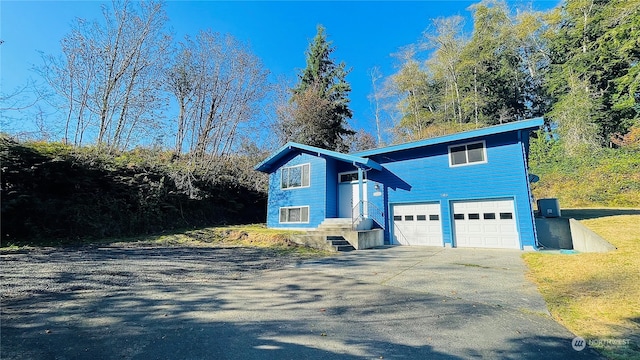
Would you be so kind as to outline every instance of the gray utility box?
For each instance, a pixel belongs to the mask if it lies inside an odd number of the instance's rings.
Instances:
[[[546,199],[539,199],[537,202],[539,212],[542,217],[552,218],[561,217],[561,212],[559,202],[557,198],[550,198]]]

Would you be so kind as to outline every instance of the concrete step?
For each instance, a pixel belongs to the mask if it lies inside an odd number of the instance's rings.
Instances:
[[[338,246],[347,245],[351,245],[347,240],[341,239],[343,240],[328,240],[328,242],[330,242],[332,246]]]
[[[337,233],[339,234],[343,232],[350,231],[353,229],[349,226],[350,227],[318,227],[315,231],[315,232],[332,233]]]
[[[349,231],[352,227],[352,220],[348,218],[328,218],[323,221],[318,227],[318,229],[326,230],[329,229],[333,230],[338,229],[336,230],[349,229]]]
[[[323,224],[338,224],[340,223],[351,224],[352,220],[351,218],[325,218],[325,221],[324,219]]]
[[[325,240],[327,236],[342,236],[346,233],[352,232],[350,231],[352,230],[340,229],[315,229],[317,230],[307,231],[307,234],[317,236],[321,236],[325,238]]]
[[[306,233],[308,234],[298,234],[292,236],[292,240],[298,244],[318,249],[329,251],[337,251],[335,247],[331,243],[326,240],[326,236],[318,234]]]
[[[339,245],[335,246],[336,250],[339,252],[343,252],[354,251],[355,249],[356,248],[351,245],[350,244],[348,245]]]
[[[327,236],[326,237],[326,241],[332,245],[336,250],[337,251],[341,252],[347,251],[351,251],[355,250],[355,246],[354,248],[343,236],[329,235]]]

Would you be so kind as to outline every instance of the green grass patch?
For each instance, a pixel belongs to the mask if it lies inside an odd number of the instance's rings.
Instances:
[[[331,253],[295,244],[290,237],[301,232],[293,231],[270,229],[263,224],[246,225],[211,227],[145,236],[121,238],[109,238],[97,240],[88,238],[71,240],[52,240],[22,241],[8,244],[2,250],[17,250],[25,247],[52,246],[112,245],[165,246],[201,247],[216,247],[220,246],[231,247],[253,247],[269,249],[283,255],[287,254],[313,256],[325,256]]]
[[[591,153],[585,153],[578,156],[568,156],[549,150],[541,154],[533,152],[530,159],[530,172],[539,176],[540,180],[532,185],[532,191],[535,198],[558,198],[562,207],[640,207],[640,151],[620,149],[604,149]]]
[[[538,287],[546,302],[553,317],[571,331],[591,342],[591,347],[595,348],[608,358],[615,359],[640,359],[640,280],[640,215],[626,215],[595,217],[596,211],[587,212],[592,218],[580,221],[615,246],[617,250],[606,253],[584,253],[569,255],[542,253],[527,253],[522,255],[530,270],[528,276]]]

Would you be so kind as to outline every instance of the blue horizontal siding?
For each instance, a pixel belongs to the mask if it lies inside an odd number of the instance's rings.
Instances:
[[[388,171],[379,172],[371,171],[368,178],[384,184],[388,207],[386,211],[390,214],[391,206],[397,203],[440,202],[441,207],[444,243],[453,244],[451,201],[510,198],[514,199],[519,234],[522,246],[534,246],[531,208],[525,167],[523,161],[522,146],[518,141],[516,133],[506,133],[485,138],[487,150],[487,163],[453,167],[449,167],[448,144],[393,153],[374,159],[382,164]],[[391,236],[390,232],[391,227],[387,226],[387,238]]]
[[[326,159],[326,171],[325,175],[326,191],[326,218],[333,218],[338,217],[338,211],[339,207],[338,200],[338,190],[337,173],[338,175],[337,166],[337,161],[333,159]]]
[[[270,174],[269,185],[269,193],[267,213],[267,226],[271,228],[315,228],[323,221],[326,216],[327,200],[327,179],[326,162],[324,158],[314,156],[306,154],[299,154],[278,167],[279,169]],[[310,163],[310,186],[305,188],[285,189],[280,189],[281,179],[281,168],[306,163]],[[281,207],[295,207],[298,206],[309,206],[309,223],[280,223],[279,212]]]

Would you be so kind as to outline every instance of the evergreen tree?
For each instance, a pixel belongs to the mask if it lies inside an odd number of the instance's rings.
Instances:
[[[620,0],[567,0],[551,21],[550,42],[551,65],[547,77],[547,89],[554,98],[553,111],[559,113],[558,107],[566,103],[562,100],[571,93],[569,78],[577,75],[584,86],[594,109],[589,120],[598,126],[600,138],[605,142],[616,132],[626,132],[634,119],[638,119],[638,112],[634,107],[637,103],[638,80],[637,80],[639,56],[638,41],[640,18],[640,2]]]
[[[299,83],[293,88],[291,101],[294,106],[292,120],[281,124],[289,129],[283,129],[288,135],[289,140],[309,145],[332,150],[345,150],[343,136],[355,134],[352,130],[348,129],[347,120],[352,117],[348,95],[351,90],[351,86],[346,80],[347,73],[346,66],[343,62],[338,64],[331,58],[331,54],[335,49],[326,37],[324,27],[320,25],[317,28],[317,33],[306,53],[306,67],[299,76]]]
[[[469,8],[473,13],[474,29],[470,42],[466,44],[461,57],[461,66],[463,74],[461,82],[466,91],[465,100],[465,114],[477,125],[481,123],[494,124],[523,119],[525,111],[525,96],[523,92],[526,86],[525,81],[524,68],[519,56],[520,46],[514,33],[514,22],[511,17],[506,3],[499,0],[486,0]]]

